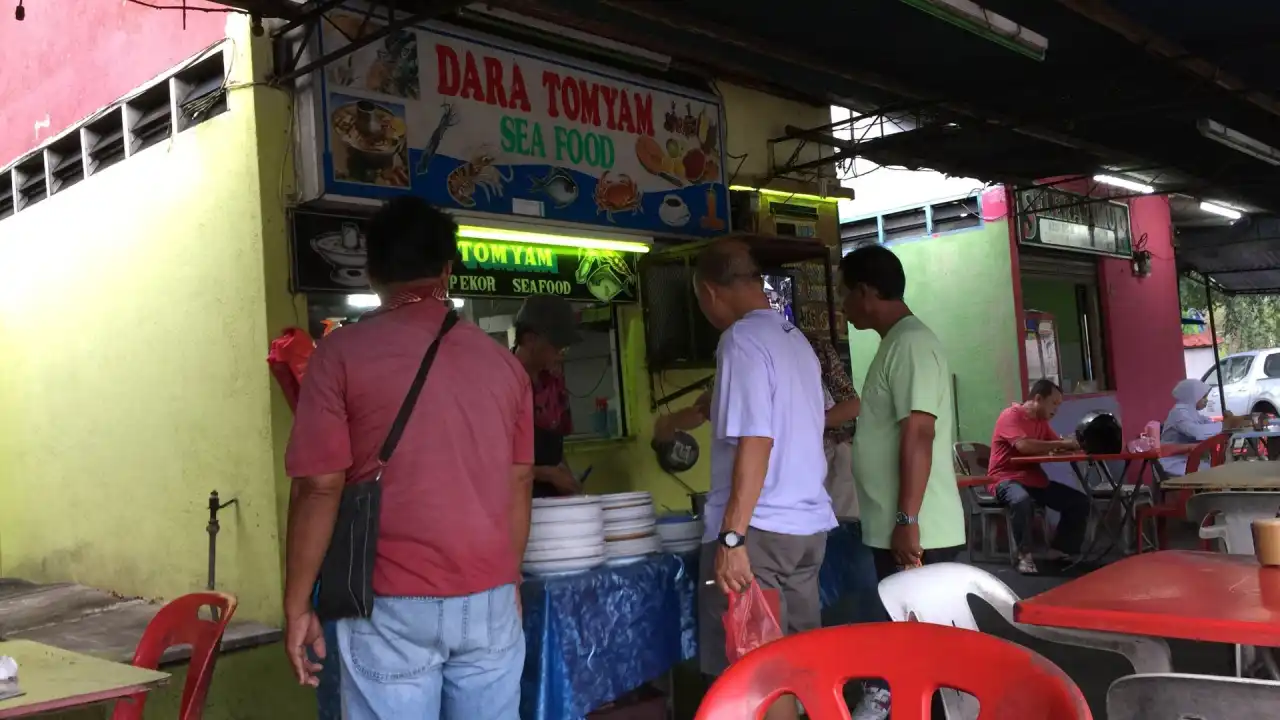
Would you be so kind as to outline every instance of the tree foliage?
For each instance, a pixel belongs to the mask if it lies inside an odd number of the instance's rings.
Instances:
[[[1246,295],[1228,295],[1215,291],[1213,295],[1213,320],[1219,335],[1223,340],[1222,355],[1248,350],[1280,346],[1280,296]],[[1179,280],[1179,293],[1183,317],[1200,315],[1207,320],[1205,287],[1199,279],[1183,276]],[[1183,326],[1184,333],[1195,333],[1208,329],[1208,324],[1203,328],[1192,326]]]

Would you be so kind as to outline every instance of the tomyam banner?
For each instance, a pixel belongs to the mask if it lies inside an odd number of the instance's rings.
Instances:
[[[638,299],[635,253],[519,243],[493,242],[463,236],[458,238],[458,251],[450,282],[450,292],[452,296],[518,298],[534,294],[556,295],[570,299],[612,303],[633,302]],[[293,287],[295,291],[348,294],[370,291],[366,263],[366,220],[361,217],[295,209],[291,214],[293,241]]]
[[[506,215],[518,215],[656,234],[715,236],[729,229],[720,105],[713,96],[667,86],[533,50],[432,26],[398,31],[330,65],[325,72],[324,97],[326,193],[378,199],[411,192],[445,208]],[[324,29],[326,52],[380,28],[379,22],[343,13]]]

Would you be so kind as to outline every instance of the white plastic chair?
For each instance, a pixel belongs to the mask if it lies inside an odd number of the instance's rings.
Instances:
[[[1276,717],[1280,702],[1280,682],[1212,676],[1167,673],[1163,674],[1140,674],[1121,678],[1112,683],[1106,697],[1106,720],[1228,720]]]
[[[1138,673],[1167,673],[1171,671],[1171,658],[1167,643],[1163,639],[1085,631],[1065,630],[1014,623],[1013,608],[1020,598],[998,578],[978,568],[958,563],[939,563],[896,573],[881,581],[878,587],[879,595],[891,619],[897,622],[914,620],[980,631],[968,603],[968,596],[974,595],[982,599],[1018,630],[1043,641],[1108,651],[1124,655]],[[977,699],[957,691],[943,689],[942,694],[948,720],[972,720],[978,716]]]
[[[1275,518],[1280,507],[1280,492],[1208,492],[1194,495],[1187,501],[1187,519],[1200,526],[1199,536],[1203,539],[1217,539],[1222,541],[1228,554],[1254,555],[1254,546],[1251,527],[1253,519]],[[1201,524],[1212,513],[1216,513],[1212,524],[1206,526]]]
[[[1210,492],[1193,495],[1187,501],[1187,519],[1198,526],[1200,538],[1220,540],[1227,554],[1253,555],[1255,551],[1251,526],[1254,519],[1275,517],[1280,504],[1280,492],[1263,492]],[[1263,671],[1274,678],[1280,679],[1280,672],[1271,650],[1237,645],[1235,649],[1236,676],[1241,677]],[[1211,525],[1202,524],[1214,513]]]

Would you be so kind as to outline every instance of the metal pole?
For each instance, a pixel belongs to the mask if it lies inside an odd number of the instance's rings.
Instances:
[[[1202,275],[1205,289],[1207,310],[1209,318],[1209,327],[1214,357],[1214,363],[1219,395],[1220,410],[1225,416],[1226,408],[1225,395],[1216,329],[1213,313],[1211,285],[1211,278],[1207,275]]]

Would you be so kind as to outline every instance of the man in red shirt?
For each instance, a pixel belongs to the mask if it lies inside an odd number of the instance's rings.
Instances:
[[[444,337],[400,442],[382,472],[381,524],[374,570],[375,605],[370,619],[343,619],[336,624],[344,717],[350,720],[401,718],[476,718],[517,720],[525,650],[517,584],[529,527],[533,452],[532,395],[529,376],[509,351],[471,323],[462,320]],[[368,273],[382,307],[322,339],[308,365],[286,458],[286,471],[295,479],[289,517],[285,586],[286,648],[301,683],[316,686],[319,666],[306,657],[307,649],[323,658],[327,648],[311,603],[312,590],[331,535],[344,484],[370,479],[379,469],[378,454],[427,349],[438,334],[450,306],[447,292],[456,246],[456,223],[447,215],[414,197],[390,200],[372,219],[367,231]]]
[[[1012,405],[1000,414],[994,429],[988,475],[997,479],[988,489],[1010,510],[1018,551],[1018,572],[1035,573],[1036,567],[1030,552],[1030,531],[1036,503],[1059,512],[1060,518],[1052,543],[1051,554],[1056,559],[1078,554],[1083,541],[1090,509],[1090,500],[1083,492],[1067,485],[1051,482],[1039,464],[1014,464],[1013,458],[1073,451],[1079,447],[1074,439],[1061,439],[1049,424],[1063,401],[1062,390],[1048,379],[1040,379],[1032,385],[1029,399],[1025,403]]]

